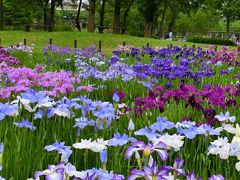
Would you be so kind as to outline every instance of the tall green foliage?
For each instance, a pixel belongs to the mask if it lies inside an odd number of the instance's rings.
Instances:
[[[3,16],[5,24],[8,25],[13,26],[16,28],[20,28],[24,26],[24,24],[34,23],[32,22],[36,21],[36,17],[39,13],[40,11],[38,1],[26,0],[5,0],[3,1],[4,7],[4,16]]]

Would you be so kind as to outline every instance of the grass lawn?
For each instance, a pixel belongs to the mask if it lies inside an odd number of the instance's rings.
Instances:
[[[53,44],[58,46],[69,47],[74,47],[74,40],[78,40],[78,47],[86,47],[92,44],[98,44],[101,39],[102,43],[103,54],[111,55],[112,50],[125,41],[127,45],[133,45],[137,47],[141,47],[149,43],[150,46],[165,47],[170,44],[183,46],[185,43],[189,48],[195,43],[189,43],[173,41],[169,41],[157,39],[154,39],[135,37],[127,35],[118,35],[108,34],[90,33],[85,31],[81,32],[51,32],[53,33],[45,32],[35,32],[13,31],[1,31],[0,33],[1,45],[4,46],[15,45],[23,41],[26,37],[28,45],[35,44],[35,53],[40,53],[42,49],[45,45],[49,43],[49,38],[53,39]],[[202,44],[196,44],[196,46],[207,46]]]

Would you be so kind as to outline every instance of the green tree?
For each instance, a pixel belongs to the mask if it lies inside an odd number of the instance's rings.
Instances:
[[[138,8],[140,13],[141,13],[144,18],[144,37],[152,37],[157,24],[157,20],[159,15],[159,6],[161,2],[161,0],[137,0],[138,4]]]
[[[51,0],[50,7],[50,11],[49,24],[51,25],[55,25],[55,8],[57,5],[63,7],[63,0]]]
[[[105,14],[105,10],[106,0],[100,0],[100,11],[99,9],[100,22],[99,27],[100,25],[99,32],[99,33],[103,33],[104,20]]]
[[[23,28],[25,24],[29,24],[34,22],[36,21],[36,17],[39,13],[39,1],[25,0],[3,0],[4,13],[3,14],[4,23],[9,26],[13,26],[16,28]]]
[[[3,24],[3,0],[0,0],[0,30],[3,30],[4,25]]]
[[[126,6],[126,7],[124,11],[123,22],[123,23],[122,27],[126,28],[122,30],[122,32],[124,35],[127,27],[127,18],[129,14],[131,8],[134,2],[134,0],[127,0],[126,4],[125,2]]]
[[[88,32],[94,32],[95,26],[95,14],[96,4],[96,0],[89,0],[89,7],[88,12],[89,10],[88,25]]]
[[[80,30],[81,32],[81,28],[79,20],[81,8],[82,6],[82,0],[79,0],[78,11],[77,10],[76,22],[76,26],[79,32]]]
[[[221,3],[221,9],[220,9],[222,14],[226,21],[226,30],[229,37],[230,26],[230,23],[235,19],[240,18],[239,15],[240,17],[240,0],[222,0]]]
[[[120,32],[119,25],[120,27],[120,17],[121,5],[121,1],[119,0],[115,0],[114,3],[114,18],[113,29],[113,33],[115,34],[119,34]]]

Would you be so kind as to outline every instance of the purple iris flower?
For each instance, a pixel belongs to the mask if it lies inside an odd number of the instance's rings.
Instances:
[[[207,180],[224,180],[225,179],[222,175],[218,174],[214,175],[213,175]]]
[[[222,75],[229,74],[229,71],[227,70],[221,70],[220,73]]]
[[[118,62],[120,59],[118,56],[112,56],[109,61],[109,64],[113,64]]]
[[[132,142],[136,142],[137,141],[136,139],[132,137],[128,137],[128,136],[127,134],[123,134],[122,137],[120,133],[116,133],[112,139],[108,140],[108,146],[122,146],[126,144],[130,141]]]
[[[64,169],[65,167],[63,163],[61,163],[55,166],[53,165],[49,165],[47,170],[42,171],[36,171],[35,174],[35,178],[37,179],[41,176],[46,176],[46,180],[64,180]]]
[[[179,174],[177,175],[183,175],[184,177],[185,173],[185,172],[183,168],[181,168],[184,162],[184,160],[182,160],[177,157],[174,162],[174,164],[172,168],[172,170],[173,170]]]
[[[145,145],[146,144],[142,141],[137,141],[133,143],[127,148],[125,155],[125,158],[128,159],[132,156],[132,154],[136,152],[137,151],[143,151],[143,155],[146,157],[148,157],[155,151],[157,152],[162,160],[162,161],[166,161],[168,157],[168,153],[167,150],[164,150],[162,149],[168,146],[164,143],[160,141],[159,143],[155,145],[151,144]]]
[[[202,178],[201,177],[197,178],[195,174],[195,172],[191,172],[191,173],[186,175],[187,180],[202,180]]]
[[[33,123],[26,120],[22,120],[22,121],[18,123],[19,122],[13,122],[14,125],[20,128],[26,128],[31,130],[34,131],[37,129],[35,128],[37,127],[33,126]]]
[[[45,148],[44,149],[48,151],[52,151],[54,150],[58,151],[59,154],[62,154],[61,159],[62,162],[67,162],[68,160],[68,159],[72,153],[72,149],[71,151],[70,146],[65,146],[65,144],[64,146],[65,142],[60,142],[60,143],[57,141],[55,141],[55,143],[51,145],[45,146]]]
[[[134,180],[140,177],[143,177],[147,179],[145,180],[150,180],[155,179],[160,180],[164,179],[164,176],[168,175],[171,170],[171,167],[166,166],[162,166],[159,170],[158,165],[155,161],[154,161],[151,166],[144,166],[142,169],[144,170],[133,169],[131,172],[130,177],[129,175],[128,180]]]

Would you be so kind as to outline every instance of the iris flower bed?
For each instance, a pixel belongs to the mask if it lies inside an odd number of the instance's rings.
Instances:
[[[0,169],[1,179],[48,179],[57,180],[78,179],[82,180],[105,179],[119,180],[123,179],[172,180],[182,179],[193,180],[206,179],[213,180],[234,179],[238,180],[240,176],[240,129],[239,124],[240,104],[240,61],[238,51],[229,51],[226,47],[216,52],[213,47],[201,48],[190,48],[174,46],[163,48],[120,46],[113,51],[112,57],[107,57],[101,53],[93,46],[81,49],[64,48],[51,45],[44,47],[42,56],[38,64],[31,68],[34,58],[33,47],[19,45],[0,49]],[[23,56],[28,57],[29,61],[20,61]]]

